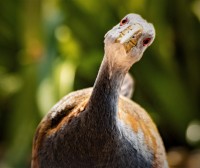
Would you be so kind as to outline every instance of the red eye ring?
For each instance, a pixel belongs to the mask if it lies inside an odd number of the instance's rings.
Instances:
[[[124,19],[122,19],[120,23],[120,27],[121,26],[127,23],[128,21],[128,19],[126,18]]]
[[[145,38],[143,41],[143,46],[144,46],[148,45],[151,40],[151,38]]]

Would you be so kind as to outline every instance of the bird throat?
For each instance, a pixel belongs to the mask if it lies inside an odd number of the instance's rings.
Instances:
[[[116,119],[117,109],[119,94],[123,80],[126,74],[126,72],[117,67],[110,65],[109,59],[107,59],[105,55],[102,63],[96,80],[94,85],[92,94],[89,101],[88,108],[88,113],[90,120],[93,119],[98,125],[98,121],[102,128],[102,124],[106,127],[113,127],[116,123]]]

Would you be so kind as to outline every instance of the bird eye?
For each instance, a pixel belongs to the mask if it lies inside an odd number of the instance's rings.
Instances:
[[[151,38],[147,38],[143,40],[143,46],[144,46],[148,45],[151,40]]]
[[[120,27],[121,26],[127,23],[128,21],[128,19],[126,18],[124,19],[122,19],[120,23]]]

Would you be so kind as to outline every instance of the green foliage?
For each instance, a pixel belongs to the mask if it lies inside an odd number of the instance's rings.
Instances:
[[[128,13],[139,13],[145,18],[153,23],[156,29],[156,39],[154,43],[148,50],[141,61],[132,67],[131,73],[134,75],[136,82],[136,90],[133,99],[147,109],[155,120],[162,135],[168,150],[173,146],[184,146],[190,148],[197,148],[200,144],[200,138],[195,141],[191,141],[190,137],[186,137],[189,125],[194,121],[200,121],[199,93],[200,79],[199,57],[200,49],[199,45],[200,31],[200,26],[199,22],[200,18],[200,1],[172,0],[143,0],[139,1],[133,0],[128,0],[123,2],[115,0],[108,1],[104,0],[100,1],[86,0],[88,1],[74,0],[75,1],[67,0],[63,1],[57,0],[28,0],[24,1],[11,0],[9,1],[0,1],[0,106],[0,167],[30,167],[32,137],[37,125],[41,119],[56,102],[63,96],[71,91],[92,86],[94,82],[99,66],[103,57],[103,40],[104,34],[124,16]]]

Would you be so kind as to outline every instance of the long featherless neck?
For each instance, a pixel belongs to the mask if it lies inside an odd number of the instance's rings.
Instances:
[[[122,57],[124,53],[124,48],[122,47],[120,48],[116,46],[118,45],[112,45],[112,47],[108,49],[109,48],[105,48],[105,55],[103,60],[96,80],[94,86],[92,94],[88,104],[89,116],[92,120],[92,118],[97,122],[99,121],[104,123],[104,125],[109,124],[113,124],[116,118],[118,100],[120,88],[124,78],[129,68],[122,67],[118,65],[115,58],[118,57]]]

